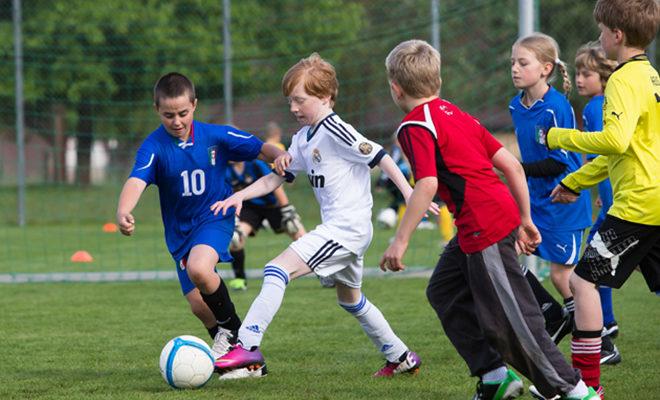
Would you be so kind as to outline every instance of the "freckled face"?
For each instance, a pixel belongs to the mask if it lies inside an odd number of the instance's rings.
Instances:
[[[299,82],[294,88],[287,98],[291,112],[296,118],[299,123],[304,126],[309,125],[315,125],[321,118],[325,116],[330,109],[328,105],[329,103],[330,97],[320,98],[307,94],[304,89],[303,82]]]

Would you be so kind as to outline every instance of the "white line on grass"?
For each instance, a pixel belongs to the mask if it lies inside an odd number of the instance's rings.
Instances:
[[[158,281],[177,280],[177,275],[175,271],[150,270],[152,271],[126,271],[104,272],[67,272],[45,273],[20,273],[0,274],[0,284],[31,283],[64,282],[118,282],[141,281]],[[408,277],[430,277],[432,269],[425,267],[409,267],[405,270],[397,273],[387,272],[383,272],[379,268],[371,267],[369,268],[364,268],[364,277],[371,277],[389,278]],[[247,278],[262,278],[262,270],[246,269]],[[234,275],[229,271],[219,269],[219,273],[222,278],[230,279]],[[313,273],[307,276],[315,276]]]

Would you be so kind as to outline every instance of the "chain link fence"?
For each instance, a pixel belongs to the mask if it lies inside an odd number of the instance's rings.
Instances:
[[[367,136],[387,146],[402,116],[390,99],[383,59],[398,42],[416,37],[433,42],[432,6],[439,5],[439,39],[443,63],[443,96],[476,116],[509,147],[515,146],[507,106],[515,91],[510,80],[510,49],[518,34],[518,0],[371,0],[355,1],[333,0],[231,1],[230,27],[223,26],[223,2],[218,0],[187,0],[127,2],[119,0],[92,2],[84,0],[13,1],[22,7],[21,30],[22,34],[25,128],[26,228],[18,228],[16,111],[14,27],[11,1],[0,3],[0,70],[4,79],[0,83],[0,223],[0,249],[6,256],[0,260],[0,272],[67,269],[71,250],[103,241],[101,265],[129,269],[134,265],[163,266],[170,262],[165,252],[155,191],[147,191],[136,213],[151,236],[146,242],[130,246],[117,237],[110,241],[96,232],[102,223],[113,220],[118,193],[131,168],[136,147],[159,123],[152,104],[152,86],[161,74],[175,70],[190,76],[196,85],[199,104],[196,119],[218,123],[226,123],[224,29],[231,31],[232,123],[261,136],[270,121],[282,126],[286,143],[297,128],[280,90],[281,77],[290,65],[316,51],[336,66],[341,87],[335,111]],[[599,36],[591,14],[593,3],[564,0],[538,0],[536,28],[555,37],[561,47],[562,59],[571,64],[577,47]],[[436,260],[436,242],[419,248],[421,264]],[[314,205],[300,204],[302,213],[316,219]],[[585,101],[573,94],[571,99],[578,114]]]

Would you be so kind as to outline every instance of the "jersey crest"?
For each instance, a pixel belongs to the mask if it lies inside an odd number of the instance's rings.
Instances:
[[[214,145],[207,148],[208,153],[209,161],[212,166],[215,166],[216,164],[217,150],[217,146]]]
[[[371,153],[373,149],[373,146],[370,144],[366,142],[362,142],[359,146],[359,150],[362,154],[367,155]]]
[[[319,149],[315,148],[314,148],[312,152],[312,159],[314,163],[321,163],[322,159]]]

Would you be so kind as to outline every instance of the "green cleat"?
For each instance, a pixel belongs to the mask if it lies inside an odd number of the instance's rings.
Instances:
[[[237,291],[243,291],[247,290],[247,283],[245,279],[237,278],[230,281],[229,281],[228,285],[230,289]]]

